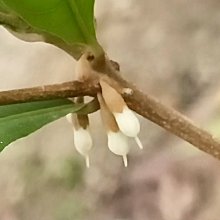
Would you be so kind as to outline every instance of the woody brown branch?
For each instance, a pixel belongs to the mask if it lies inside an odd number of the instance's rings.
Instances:
[[[186,141],[190,143],[199,149],[219,159],[220,159],[220,144],[219,140],[215,139],[211,134],[197,126],[183,115],[172,108],[168,107],[157,100],[153,97],[140,91],[118,76],[116,76],[117,80],[116,84],[120,83],[122,87],[128,88],[132,88],[133,92],[132,94],[122,94],[127,104],[132,110],[155,123],[163,128],[167,130]],[[6,91],[0,92],[0,105],[4,105],[8,104],[32,101],[39,100],[44,100],[60,98],[65,98],[81,96],[95,96],[101,90],[97,81],[89,82],[82,82],[74,81],[72,82],[67,82],[59,84],[51,85],[22,89]],[[119,92],[123,91],[118,87]]]
[[[0,92],[0,105],[5,105],[9,104],[27,102],[32,101],[43,100],[47,100],[61,98],[75,97],[88,95],[86,96],[95,96],[99,87],[98,83],[90,82],[86,82],[73,81],[69,82],[66,82],[58,84],[48,85],[29,88],[13,90],[5,91]]]

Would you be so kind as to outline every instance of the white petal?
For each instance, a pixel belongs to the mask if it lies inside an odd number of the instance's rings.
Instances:
[[[87,162],[89,161],[88,159],[89,151],[91,150],[92,146],[92,139],[90,133],[88,129],[79,128],[78,130],[74,130],[74,141],[75,147],[78,152],[85,157]],[[88,162],[87,164],[89,164]]]
[[[127,155],[129,151],[129,147],[127,142],[127,138],[124,134],[119,131],[120,132],[108,132],[108,146],[111,152],[112,152],[117,155],[122,156],[124,165],[126,167],[128,166]]]
[[[129,151],[129,147],[127,142],[127,138],[124,134],[119,131],[120,132],[110,132],[112,131],[108,132],[108,146],[111,152],[113,152],[115,154],[123,157],[123,161],[126,168],[127,166],[127,155]]]
[[[140,124],[138,119],[132,111],[126,106],[125,106],[122,112],[123,113],[113,113],[114,115],[120,130],[127,136],[130,137],[137,137],[137,136],[140,131]]]

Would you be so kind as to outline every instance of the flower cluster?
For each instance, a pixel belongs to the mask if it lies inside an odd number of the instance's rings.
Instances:
[[[111,86],[104,80],[100,79],[99,81],[101,88],[101,93],[97,93],[98,100],[100,105],[100,109],[102,120],[106,130],[108,141],[108,147],[110,151],[117,155],[122,156],[125,167],[127,167],[127,155],[129,152],[130,148],[128,144],[128,138],[134,138],[136,142],[140,149],[144,148],[143,147],[138,137],[138,133],[140,132],[140,124],[137,118],[133,112],[129,109],[121,95]],[[89,129],[89,120],[87,115],[70,114],[66,116],[68,120],[73,125],[74,137],[74,142],[76,149],[79,153],[85,157],[87,167],[89,167],[89,153],[92,147],[92,140]],[[88,60],[84,54],[79,60],[76,66],[76,72],[78,80],[87,80],[92,73],[92,69],[90,65]]]

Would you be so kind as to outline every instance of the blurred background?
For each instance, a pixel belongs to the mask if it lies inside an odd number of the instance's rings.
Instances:
[[[144,146],[144,150],[140,151],[132,139],[130,143],[132,149],[129,155],[129,168],[124,168],[121,159],[110,152],[107,147],[106,138],[100,119],[99,112],[91,114],[91,127],[94,139],[94,147],[91,154],[91,168],[86,170],[83,158],[78,155],[74,149],[72,129],[65,119],[61,119],[44,127],[38,131],[24,139],[18,140],[6,148],[0,155],[0,220],[158,220],[219,220],[220,210],[220,162],[197,150],[191,145],[169,133],[147,120],[139,117],[142,127],[140,137]],[[119,0],[96,0],[96,10],[98,38],[110,57],[120,63],[124,77],[136,84],[141,90],[153,95],[167,105],[174,107],[207,130],[220,138],[220,0],[214,0]],[[51,45],[40,43],[28,43],[20,41],[11,35],[4,29],[0,27],[0,75],[1,79],[0,90],[20,88],[68,81],[74,79],[74,69],[75,61],[67,54]]]

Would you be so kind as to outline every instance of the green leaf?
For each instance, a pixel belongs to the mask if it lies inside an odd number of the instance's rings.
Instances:
[[[37,30],[45,32],[55,36],[61,39],[67,43],[71,45],[79,44],[84,45],[89,45],[95,47],[99,47],[98,43],[97,43],[94,25],[94,16],[93,12],[94,8],[94,0],[0,0],[1,1],[16,14],[21,17],[33,27]],[[0,5],[1,8],[1,2]]]
[[[4,4],[2,0],[0,0],[0,12],[7,12],[8,10],[8,9],[5,4]]]
[[[82,108],[76,113],[82,115],[86,115],[94,112],[100,109],[100,106],[97,98],[94,98],[92,101],[82,107]]]
[[[60,100],[39,101],[26,103],[6,105],[4,106],[0,106],[0,151],[2,151],[7,145],[16,140],[20,138],[24,137],[37,130],[43,126],[68,114],[69,113],[78,111],[86,105],[82,104],[75,104],[70,101],[66,99],[58,99]]]
[[[52,107],[54,107],[67,104],[72,104],[72,102],[70,100],[66,99],[55,99],[57,100],[41,101],[36,101],[24,103],[11,104],[5,105],[0,105],[0,118],[23,113],[33,111],[37,109],[42,109]]]

